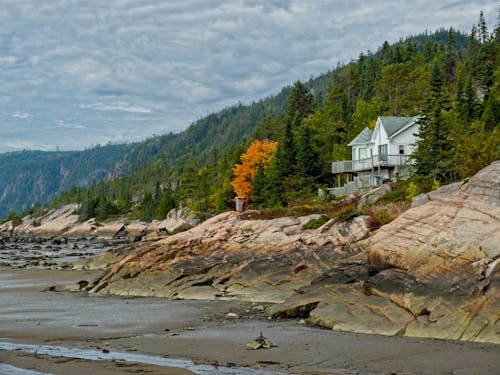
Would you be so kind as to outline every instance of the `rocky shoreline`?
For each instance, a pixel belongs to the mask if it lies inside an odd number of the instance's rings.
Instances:
[[[389,224],[373,231],[370,216],[358,216],[346,220],[332,219],[316,229],[304,229],[304,224],[319,217],[315,215],[264,220],[247,220],[244,215],[234,212],[223,213],[198,225],[184,217],[169,217],[168,222],[151,224],[110,222],[97,225],[90,222],[78,223],[72,208],[67,207],[40,218],[33,230],[33,219],[27,218],[18,226],[7,223],[0,227],[0,232],[15,236],[26,232],[68,238],[95,236],[123,240],[127,243],[103,276],[85,286],[88,293],[98,295],[149,296],[177,299],[204,299],[239,300],[274,303],[266,310],[270,317],[304,318],[311,324],[342,331],[416,337],[428,337],[500,344],[500,300],[499,296],[500,240],[500,162],[497,161],[474,176],[467,183],[446,186],[414,200],[414,206]]]

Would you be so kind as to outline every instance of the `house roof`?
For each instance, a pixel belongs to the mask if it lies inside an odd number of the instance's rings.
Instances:
[[[352,146],[354,145],[370,143],[372,132],[368,127],[365,127],[348,145],[348,146]]]
[[[380,116],[379,119],[383,125],[388,137],[390,137],[406,126],[418,119],[418,116],[410,117],[383,116]]]

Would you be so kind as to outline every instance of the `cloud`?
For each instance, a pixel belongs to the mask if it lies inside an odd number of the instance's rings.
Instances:
[[[115,103],[106,104],[102,103],[86,104],[81,104],[79,108],[86,109],[92,109],[100,111],[120,111],[139,114],[144,113],[151,113],[152,110],[150,108],[146,108],[141,106],[133,105],[129,103],[123,102],[119,102]]]
[[[8,149],[9,150],[48,150],[52,147],[46,145],[40,144],[34,141],[28,140],[11,140],[13,141],[8,141],[3,143],[4,148]]]
[[[72,123],[68,123],[63,120],[57,120],[56,125],[62,128],[69,129],[86,129],[87,127],[83,125],[79,124]]]
[[[0,65],[11,65],[16,63],[18,59],[14,56],[0,56]]]
[[[386,40],[394,42],[407,35],[450,26],[467,32],[478,21],[479,11],[484,10],[491,31],[497,14],[498,0],[463,1],[459,0],[372,1],[338,0],[333,1],[271,0],[230,1],[226,0],[185,0],[181,2],[152,2],[115,0],[70,2],[63,0],[44,1],[3,1],[0,13],[0,100],[5,117],[0,128],[0,139],[23,139],[52,144],[55,137],[71,148],[113,139],[118,133],[133,140],[149,136],[146,131],[159,134],[185,127],[201,116],[238,102],[247,103],[277,92],[284,86],[330,70],[339,62],[346,63],[368,50],[374,51]],[[36,115],[36,124],[30,124],[32,131],[15,132],[20,119],[29,119],[18,108],[25,108]],[[79,126],[86,126],[86,135],[75,139],[74,134]],[[63,126],[56,119],[65,119]],[[41,132],[44,127],[53,131]],[[7,148],[0,145],[0,153]],[[136,132],[139,123],[141,131]]]
[[[13,113],[12,112],[11,117],[21,119],[29,119],[33,118],[33,115],[30,114],[25,112],[19,111],[17,111]]]

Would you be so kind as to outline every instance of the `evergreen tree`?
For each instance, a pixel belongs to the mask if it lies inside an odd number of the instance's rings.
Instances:
[[[268,196],[267,205],[269,207],[281,207],[286,205],[285,197],[285,181],[286,177],[283,172],[283,166],[279,164],[280,156],[280,148],[279,145],[277,150],[272,163],[267,173],[266,185],[267,195]]]
[[[318,164],[319,160],[319,156],[315,149],[313,145],[312,136],[309,126],[305,125],[300,129],[297,145],[297,149],[296,172],[299,177],[309,177],[316,178],[320,173],[320,167]]]
[[[436,53],[436,45],[433,41],[429,40],[426,40],[424,44],[424,57],[426,62],[431,62],[434,57]]]
[[[430,78],[431,94],[428,101],[427,107],[421,120],[418,134],[417,149],[413,155],[416,162],[416,171],[418,175],[429,181],[436,180],[442,182],[446,182],[450,180],[452,170],[451,165],[453,144],[449,138],[450,132],[449,124],[443,121],[442,116],[442,108],[443,102],[442,91],[443,81],[441,71],[436,61],[434,61]]]
[[[297,118],[301,121],[305,117],[314,112],[314,99],[311,93],[302,82],[296,81],[293,86],[287,101],[288,106],[287,113],[289,118],[293,119]]]
[[[96,220],[101,221],[105,220],[105,219],[109,218],[109,216],[114,214],[116,213],[116,209],[112,203],[104,196],[100,196],[98,200],[98,202],[97,206],[95,210],[95,216]]]
[[[442,96],[443,79],[441,69],[436,59],[434,61],[432,68],[430,80],[431,94],[430,100],[434,102],[437,101],[441,102]]]
[[[293,132],[292,131],[292,122],[289,117],[286,123],[284,136],[282,140],[279,145],[282,145],[282,147],[278,146],[280,150],[279,159],[279,164],[283,172],[283,176],[287,176],[291,175],[294,171],[295,166],[296,162],[296,152]]]
[[[138,209],[139,209],[138,215],[141,220],[149,222],[153,219],[154,215],[155,209],[153,202],[153,194],[149,191],[145,191],[144,193]]]
[[[267,183],[263,164],[259,163],[256,173],[252,180],[252,192],[250,201],[251,205],[257,208],[262,207],[266,204],[267,198],[266,200],[267,190]]]
[[[384,66],[390,63],[392,59],[392,51],[388,41],[384,41],[384,42],[380,50],[380,52],[382,64]]]
[[[492,131],[496,129],[500,128],[500,97],[493,95],[489,95],[488,100],[486,101],[481,119],[484,124],[486,131]]]
[[[466,83],[463,94],[463,99],[461,104],[463,105],[462,112],[464,115],[464,120],[468,122],[472,120],[476,117],[477,109],[477,104],[476,93],[472,82],[472,78],[469,76]]]
[[[177,206],[173,191],[170,189],[166,189],[163,191],[163,195],[158,204],[155,210],[154,218],[158,220],[162,220],[166,218],[169,212]]]
[[[455,31],[451,27],[448,32],[448,40],[446,54],[444,61],[444,69],[447,82],[452,83],[455,79],[455,73],[457,58],[456,54],[457,54],[455,46],[455,38],[454,40]]]
[[[483,11],[481,9],[480,13],[478,25],[477,29],[478,31],[478,39],[481,44],[484,44],[488,42],[489,38],[489,36],[485,19]]]

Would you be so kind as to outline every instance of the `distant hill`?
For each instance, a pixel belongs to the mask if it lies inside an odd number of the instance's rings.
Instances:
[[[0,154],[0,218],[4,216],[10,211],[20,211],[30,206],[36,202],[43,205],[51,201],[62,192],[74,186],[86,186],[97,182],[105,178],[113,172],[117,164],[134,145],[111,145],[94,148],[83,151],[57,152],[29,151],[12,152]]]

